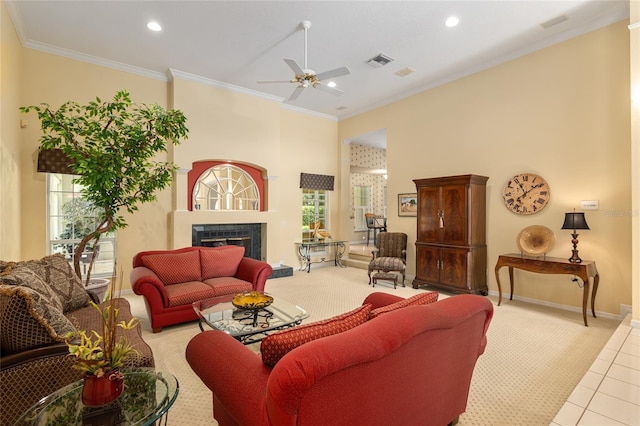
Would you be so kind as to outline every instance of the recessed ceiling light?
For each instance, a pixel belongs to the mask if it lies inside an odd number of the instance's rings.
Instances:
[[[448,18],[447,19],[445,22],[445,26],[448,27],[454,27],[458,25],[459,23],[459,18],[455,17],[456,16],[452,16]]]
[[[162,30],[162,29],[161,25],[157,22],[153,21],[151,21],[147,23],[147,28],[153,31],[158,32]]]
[[[329,87],[333,87],[332,88],[336,87],[336,83],[333,81],[331,81],[327,83],[328,88]]]

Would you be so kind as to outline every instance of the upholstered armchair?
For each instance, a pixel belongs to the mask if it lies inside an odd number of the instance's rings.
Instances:
[[[401,273],[402,278],[401,284],[404,286],[406,262],[407,234],[396,232],[382,232],[377,235],[376,245],[372,253],[373,257],[369,264],[368,268],[369,284],[372,283],[372,271],[395,272]]]

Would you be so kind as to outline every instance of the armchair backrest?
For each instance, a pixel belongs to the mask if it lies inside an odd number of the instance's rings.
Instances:
[[[407,234],[396,232],[382,232],[377,235],[376,244],[376,257],[395,257],[400,258],[406,261],[407,238]]]
[[[272,370],[267,384],[266,395],[267,412],[271,424],[326,425],[329,406],[332,418],[345,425],[365,424],[370,425],[413,424],[442,426],[453,421],[465,410],[472,376],[477,359],[484,351],[486,344],[486,333],[493,314],[493,305],[487,298],[474,295],[458,295],[428,305],[407,307],[384,314],[348,331],[304,344],[285,355]]]

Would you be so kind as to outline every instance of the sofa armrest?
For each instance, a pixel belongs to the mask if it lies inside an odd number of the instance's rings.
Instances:
[[[159,308],[165,307],[169,307],[169,300],[164,285],[155,273],[151,270],[145,267],[134,267],[130,274],[130,280],[134,293],[144,296],[151,306],[154,302],[160,304]]]
[[[261,358],[228,334],[214,330],[209,330],[198,334],[191,339],[185,350],[186,359],[194,372],[213,393],[214,400],[218,400],[228,413],[233,413],[236,424],[270,424],[266,419],[266,390],[271,368],[263,364]]]
[[[371,304],[373,309],[381,307],[386,306],[404,299],[404,298],[394,295],[386,293],[380,292],[374,292],[367,296],[363,302],[363,305],[367,304]]]
[[[272,275],[272,267],[267,263],[251,258],[243,257],[240,262],[235,277],[237,278],[251,283],[254,291],[264,291],[266,280]]]

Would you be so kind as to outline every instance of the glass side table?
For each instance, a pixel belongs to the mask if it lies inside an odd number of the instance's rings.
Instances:
[[[16,425],[151,425],[163,418],[165,426],[167,422],[167,412],[176,400],[179,390],[179,385],[176,377],[169,373],[158,371],[152,368],[126,368],[122,370],[124,377],[124,389],[120,397],[111,403],[100,407],[85,407],[81,400],[83,381],[80,380],[64,387],[42,399],[21,416]]]

